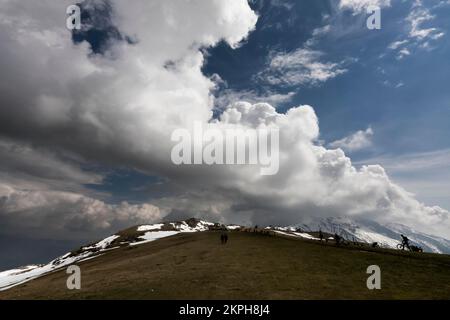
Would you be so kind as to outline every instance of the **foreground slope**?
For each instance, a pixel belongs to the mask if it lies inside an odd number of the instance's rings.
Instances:
[[[128,228],[106,238],[68,253],[53,260],[46,264],[40,265],[30,265],[0,272],[0,292],[38,278],[63,268],[67,268],[70,265],[79,263],[86,260],[90,260],[98,257],[109,251],[117,249],[126,246],[133,246],[155,241],[162,238],[185,232],[200,232],[210,230],[215,230],[222,228],[219,224],[212,223],[192,218],[187,220],[174,222],[167,222],[150,225],[142,225]]]
[[[66,287],[67,274],[62,269],[0,293],[0,299],[323,299],[371,299],[375,298],[392,299],[448,299],[450,295],[450,255],[415,254],[384,249],[354,248],[350,247],[338,248],[333,245],[289,237],[264,235],[250,232],[230,232],[228,245],[220,245],[219,232],[208,231],[195,233],[182,233],[137,246],[122,247],[108,252],[96,258],[78,263],[82,271],[82,290],[69,291]],[[366,267],[374,264],[379,265],[382,273],[382,289],[370,291],[366,286]]]

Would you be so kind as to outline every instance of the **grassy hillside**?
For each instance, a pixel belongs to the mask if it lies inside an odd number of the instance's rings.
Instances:
[[[79,264],[82,271],[82,290],[69,291],[66,287],[67,276],[63,270],[0,293],[0,299],[282,299],[448,299],[450,295],[450,256],[430,254],[413,254],[391,250],[344,247],[340,248],[311,241],[242,232],[231,232],[227,245],[220,245],[219,232],[200,232],[181,234],[138,246],[113,250],[100,257]],[[374,264],[381,266],[382,289],[369,291],[366,286],[366,267]]]

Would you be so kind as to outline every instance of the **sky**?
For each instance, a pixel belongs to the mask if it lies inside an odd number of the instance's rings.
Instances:
[[[0,252],[0,268],[34,262],[44,262],[55,255],[133,225],[171,219],[195,217],[226,223],[281,225],[298,223],[306,216],[347,216],[352,218],[401,223],[432,234],[450,238],[450,91],[448,87],[450,80],[450,0],[318,0],[314,1],[252,0],[143,1],[81,0],[82,29],[71,31],[66,28],[66,9],[71,1],[0,0],[0,153],[0,245],[11,249]],[[180,128],[192,131],[194,122],[212,125],[216,130],[278,128],[280,133],[280,169],[275,176],[262,176],[256,166],[211,165],[177,166],[171,160],[171,133]],[[368,29],[366,22],[371,14],[366,11],[369,5],[379,6],[381,17],[380,29]]]

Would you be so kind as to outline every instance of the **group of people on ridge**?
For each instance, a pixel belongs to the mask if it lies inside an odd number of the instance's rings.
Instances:
[[[402,242],[401,245],[400,245],[403,251],[406,248],[411,250],[410,242],[409,241],[408,237],[402,234],[401,233]],[[226,228],[222,230],[221,237],[221,244],[226,244],[228,241],[228,233]],[[343,238],[336,233],[335,232],[333,239],[334,239],[337,246],[339,246],[342,242]],[[324,237],[324,235],[320,229],[318,235],[320,241],[323,241]],[[371,246],[376,247],[377,247],[379,243],[375,243]],[[255,227],[255,232],[257,228],[258,227]],[[420,249],[422,248],[418,247],[416,248]],[[325,240],[328,242],[328,239]]]
[[[402,241],[401,246],[404,251],[405,248],[410,249],[410,243],[408,237],[402,234],[401,235]],[[336,233],[335,233],[333,238],[334,238],[336,244],[338,247],[341,243],[343,239],[343,238]],[[318,236],[321,242],[322,240],[323,242],[324,236],[321,230],[319,230]],[[377,247],[379,243],[375,243],[371,246],[376,247]]]

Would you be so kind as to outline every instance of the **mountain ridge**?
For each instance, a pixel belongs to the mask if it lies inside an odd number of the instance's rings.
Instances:
[[[181,233],[188,233],[223,230],[225,226],[229,231],[236,230],[249,231],[255,227],[247,227],[234,224],[226,225],[193,218],[185,220],[138,225],[123,230],[101,240],[81,247],[55,259],[44,265],[30,265],[0,272],[0,291],[6,290],[56,271],[72,264],[96,258],[105,254],[109,251],[126,246],[133,247]],[[324,218],[287,227],[279,227],[273,226],[257,229],[260,231],[312,241],[319,241],[317,230],[332,235],[336,233],[348,240],[369,244],[375,241],[382,247],[395,249],[399,242],[399,232],[407,234],[414,243],[424,246],[424,250],[436,253],[450,253],[450,241],[446,239],[429,235],[416,231],[411,235],[413,230],[406,226],[398,224],[383,226],[375,222],[364,221],[364,223],[346,218]]]

